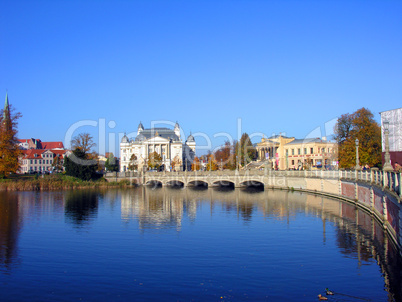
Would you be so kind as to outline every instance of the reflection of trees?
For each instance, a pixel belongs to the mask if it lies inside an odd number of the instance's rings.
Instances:
[[[78,190],[76,191],[70,191],[66,192],[65,203],[65,215],[68,219],[68,220],[77,225],[82,225],[97,215],[98,206],[99,192],[92,190]]]
[[[16,261],[17,257],[17,243],[19,234],[21,227],[21,220],[19,216],[19,210],[18,195],[14,193],[0,192],[0,268],[4,267],[8,269],[12,263]]]

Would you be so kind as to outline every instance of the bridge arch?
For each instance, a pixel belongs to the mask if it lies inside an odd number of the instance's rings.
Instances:
[[[145,183],[146,186],[155,187],[160,187],[164,184],[161,181],[157,180],[150,180]]]
[[[219,179],[221,180],[214,181],[212,184],[212,186],[217,187],[234,188],[235,188],[236,184],[233,181],[229,180]]]
[[[192,180],[188,182],[187,186],[192,187],[208,187],[209,185],[209,183],[205,181],[201,180]]]
[[[243,188],[255,188],[259,189],[264,190],[264,183],[262,181],[258,180],[254,180],[250,179],[252,180],[247,180],[240,183],[240,187]]]
[[[183,181],[177,180],[170,180],[166,182],[165,185],[171,187],[184,187],[185,183]]]

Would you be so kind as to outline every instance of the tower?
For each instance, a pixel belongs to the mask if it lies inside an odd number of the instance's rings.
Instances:
[[[10,112],[9,103],[8,94],[6,91],[5,103],[3,111],[2,124],[4,126],[8,128],[11,128],[11,123]]]
[[[180,127],[177,121],[176,122],[176,123],[174,127],[174,132],[177,136],[179,139],[180,141]]]
[[[140,123],[137,130],[137,135],[139,135],[144,129],[144,127],[141,121]]]

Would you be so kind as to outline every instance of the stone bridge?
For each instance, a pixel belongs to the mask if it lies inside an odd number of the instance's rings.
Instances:
[[[210,187],[219,186],[231,186],[237,188],[249,186],[274,187],[281,187],[306,188],[306,184],[301,183],[300,179],[306,177],[327,180],[337,184],[339,176],[338,171],[287,171],[253,170],[236,171],[205,171],[171,172],[153,172],[137,173],[131,172],[107,173],[105,178],[109,181],[116,181],[129,180],[132,184],[143,185],[180,186],[206,186]]]

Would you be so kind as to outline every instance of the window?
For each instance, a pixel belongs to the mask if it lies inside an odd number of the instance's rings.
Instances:
[[[302,154],[301,153],[301,149],[299,147],[298,149],[298,155]]]
[[[294,149],[290,149],[292,150],[292,155],[294,155]]]
[[[292,160],[292,165],[294,165],[294,160]]]
[[[321,152],[322,150],[322,153],[325,153],[325,148],[322,148]]]
[[[30,160],[30,164],[34,163],[33,162],[33,160]]]
[[[290,150],[286,149],[286,156],[288,156],[288,151]]]
[[[35,158],[34,163],[37,164],[37,160]]]
[[[310,153],[313,154],[314,152],[313,148],[310,148]]]
[[[307,148],[304,148],[304,154],[307,154]]]

